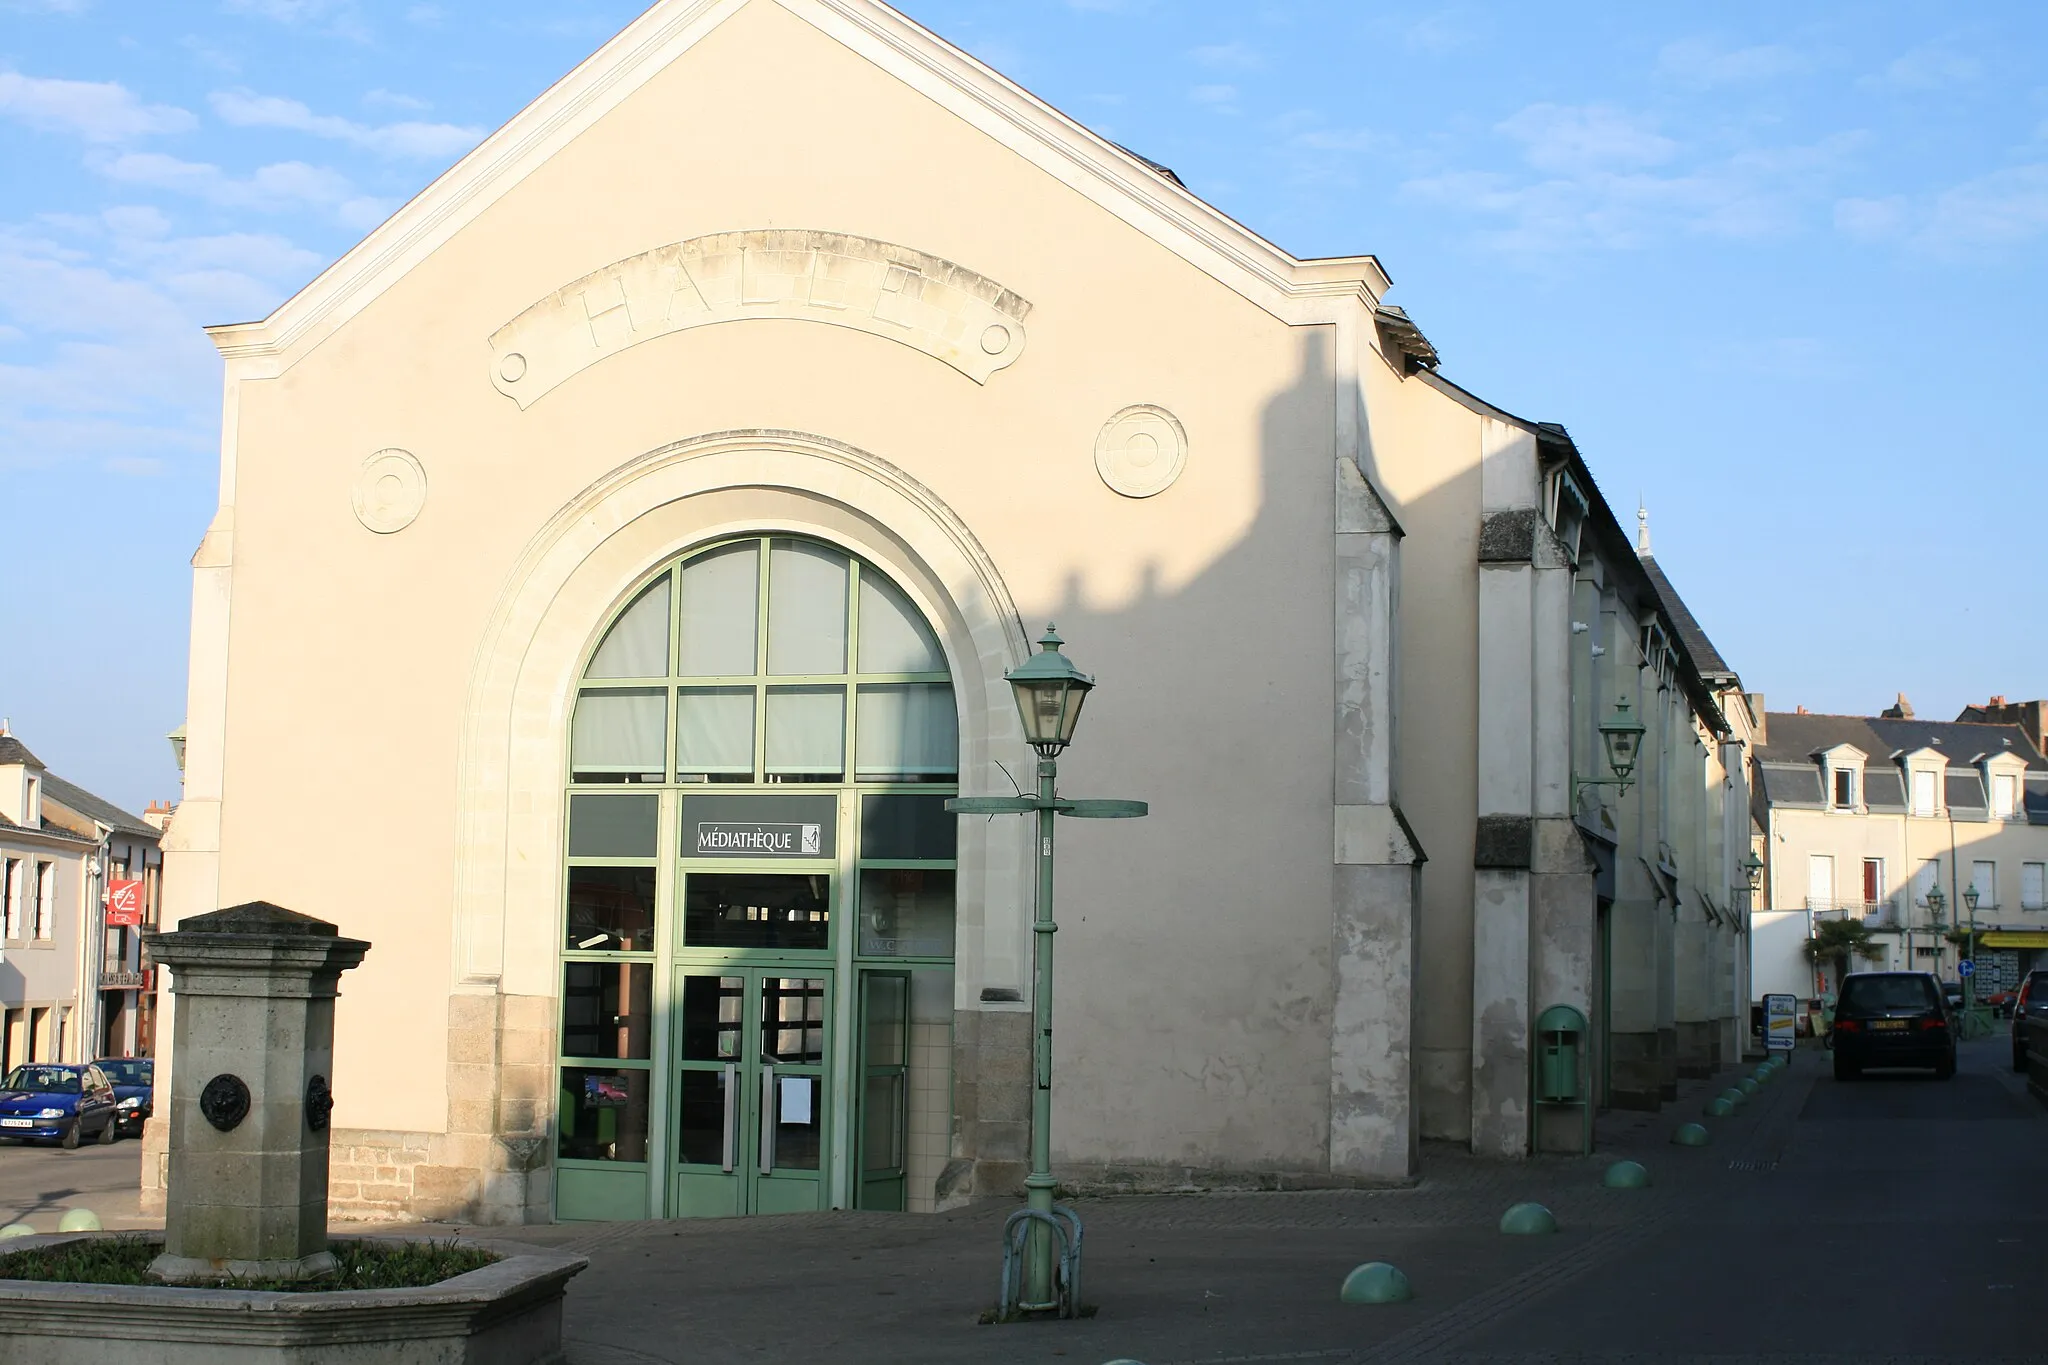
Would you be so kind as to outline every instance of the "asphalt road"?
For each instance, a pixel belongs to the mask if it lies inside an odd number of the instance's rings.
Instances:
[[[124,1138],[106,1148],[89,1142],[70,1152],[53,1145],[0,1143],[0,1223],[26,1222],[41,1232],[54,1232],[66,1208],[87,1207],[99,1215],[104,1226],[111,1228],[144,1225],[138,1214],[141,1144],[138,1138]]]
[[[1881,1075],[1838,1086],[1822,1052],[1808,1051],[1730,1118],[1707,1120],[1713,1141],[1701,1149],[1672,1146],[1669,1133],[1741,1073],[1688,1084],[1660,1116],[1605,1116],[1598,1157],[1487,1164],[1442,1148],[1426,1153],[1423,1184],[1407,1191],[1235,1195],[1081,1201],[1087,1228],[1086,1296],[1100,1311],[1086,1322],[977,1327],[973,1315],[993,1298],[1002,1203],[925,1217],[868,1214],[522,1229],[510,1235],[580,1250],[592,1264],[571,1286],[564,1323],[573,1365],[653,1365],[824,1359],[894,1365],[1091,1365],[1115,1359],[1153,1365],[1375,1365],[1422,1361],[1458,1365],[1847,1365],[2048,1360],[2048,1111],[2026,1094],[2002,1037],[1966,1047],[1956,1079]],[[1336,1290],[1347,1269],[1368,1259],[1399,1264],[1416,1289],[1413,1303],[1373,1308],[1340,1305]],[[1552,1237],[1503,1237],[1499,1213],[1522,1198],[1545,1201],[1562,1226]],[[1622,1154],[1645,1162],[1656,1183],[1635,1193],[1602,1189],[1600,1172]]]
[[[695,1365],[811,1359],[898,1365],[1085,1365],[1120,1359],[1151,1365],[1389,1365],[1406,1361],[1459,1365],[1934,1365],[2048,1361],[2048,1112],[2010,1071],[2008,1043],[2001,1037],[1967,1046],[1953,1081],[1902,1074],[1835,1083],[1823,1052],[1808,1051],[1730,1118],[1710,1119],[1708,1147],[1674,1147],[1669,1133],[1742,1073],[1687,1084],[1661,1115],[1604,1115],[1598,1156],[1489,1164],[1442,1146],[1426,1153],[1424,1181],[1408,1190],[1153,1197],[1079,1202],[1088,1227],[1085,1299],[1100,1311],[1087,1321],[984,1328],[975,1317],[994,1297],[1002,1200],[931,1216],[846,1213],[746,1219],[462,1230],[487,1239],[533,1241],[580,1251],[591,1265],[570,1287],[564,1319],[571,1365]],[[0,1217],[51,1230],[66,1206],[92,1206],[111,1227],[134,1225],[139,1143],[74,1151],[0,1146]],[[1340,1305],[1336,1290],[1348,1268],[1369,1259],[1401,1265],[1416,1289],[1413,1303],[1374,1308]],[[1547,1203],[1562,1227],[1553,1237],[1506,1237],[1495,1230],[1501,1210],[1525,1198]],[[1655,1179],[1647,1191],[1604,1190],[1599,1174],[1621,1155],[1643,1161]]]

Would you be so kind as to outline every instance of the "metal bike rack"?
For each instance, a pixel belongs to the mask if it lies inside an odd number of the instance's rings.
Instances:
[[[1068,1206],[1054,1205],[1052,1214],[1028,1208],[1017,1210],[1006,1220],[1003,1231],[1003,1258],[998,1305],[999,1318],[1006,1319],[1017,1313],[1056,1311],[1063,1318],[1076,1318],[1080,1307],[1082,1228],[1078,1215]],[[1033,1223],[1042,1224],[1061,1241],[1052,1299],[1045,1302],[1022,1302],[1023,1248]]]

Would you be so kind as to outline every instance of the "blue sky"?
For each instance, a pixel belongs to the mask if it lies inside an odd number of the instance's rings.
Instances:
[[[1647,499],[1657,553],[1723,652],[1773,707],[1871,712],[1905,690],[1922,715],[1947,717],[1971,699],[2048,695],[2036,533],[2048,504],[2048,469],[2029,412],[2040,381],[2048,195],[2048,5],[1829,3],[1693,7],[1601,4],[1171,3],[1167,0],[910,0],[907,11],[1088,125],[1177,170],[1191,188],[1298,256],[1375,252],[1455,380],[1512,412],[1569,426],[1624,520]],[[54,769],[132,807],[177,793],[164,733],[182,720],[190,557],[214,506],[220,369],[199,325],[262,316],[641,9],[629,0],[355,3],[345,0],[0,0],[0,711]]]

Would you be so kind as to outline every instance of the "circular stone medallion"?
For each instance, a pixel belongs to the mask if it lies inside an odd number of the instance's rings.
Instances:
[[[1187,456],[1187,438],[1181,423],[1166,409],[1153,405],[1134,405],[1120,410],[1106,422],[1096,440],[1095,459],[1100,477],[1111,490],[1131,498],[1150,497],[1168,488],[1181,474]]]
[[[375,453],[366,460],[355,483],[352,498],[355,515],[366,528],[378,534],[392,534],[409,526],[420,513],[427,491],[423,466],[411,453],[398,449],[385,449]]]
[[[249,1111],[252,1096],[246,1084],[240,1077],[223,1072],[209,1080],[200,1092],[199,1105],[203,1117],[216,1129],[224,1132],[232,1130],[241,1123]]]

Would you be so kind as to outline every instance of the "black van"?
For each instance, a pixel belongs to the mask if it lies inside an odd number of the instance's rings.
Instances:
[[[1840,1081],[1856,1080],[1866,1067],[1932,1067],[1940,1079],[1952,1078],[1956,1068],[1956,1033],[1938,980],[1926,972],[1853,973],[1843,980],[1830,1035],[1835,1078]]]

